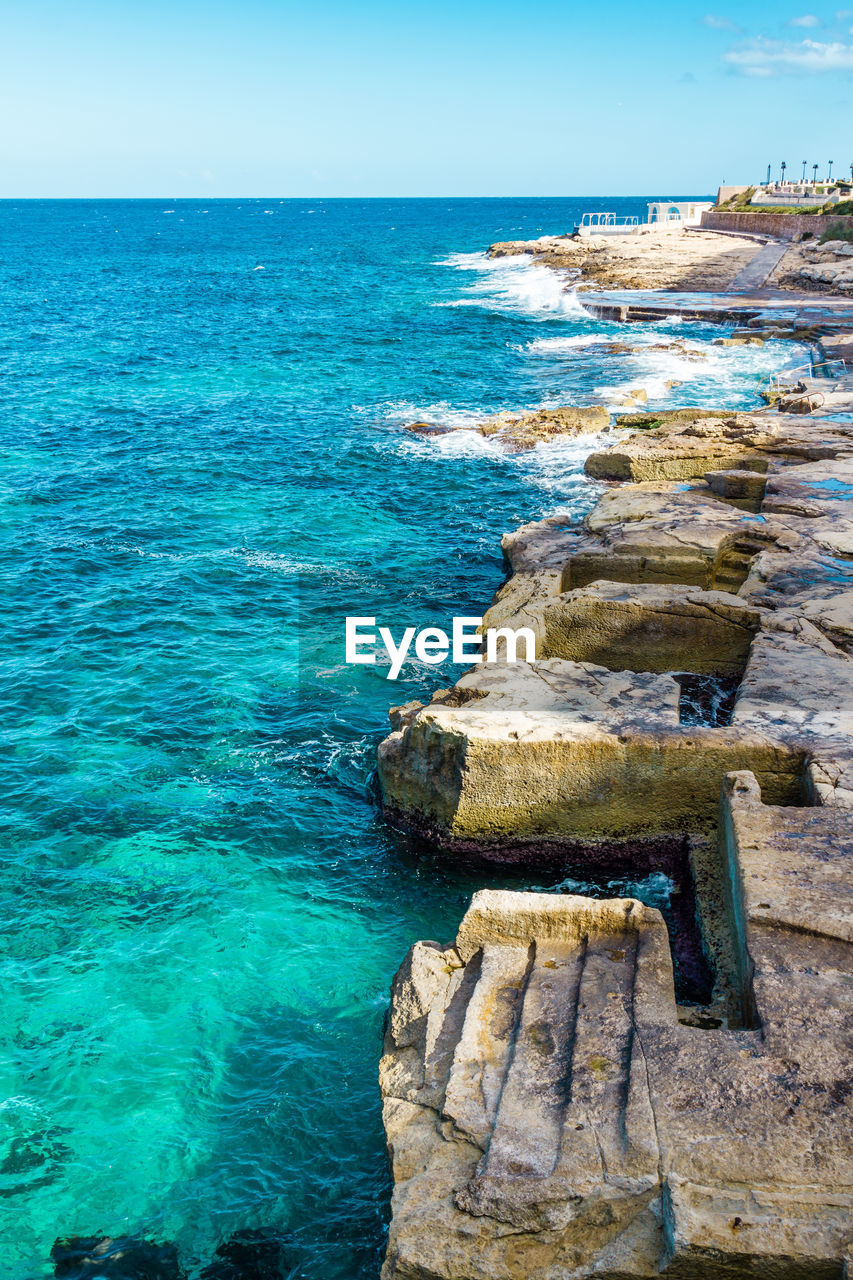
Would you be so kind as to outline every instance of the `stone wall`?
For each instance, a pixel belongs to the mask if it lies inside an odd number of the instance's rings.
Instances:
[[[853,230],[853,216],[757,213],[743,213],[710,211],[702,214],[701,225],[704,229],[764,234],[784,240],[792,239],[805,231],[819,237],[832,223],[841,223]]]
[[[741,194],[748,190],[748,186],[744,184],[740,185],[727,185],[719,187],[716,200],[718,206],[733,196]]]

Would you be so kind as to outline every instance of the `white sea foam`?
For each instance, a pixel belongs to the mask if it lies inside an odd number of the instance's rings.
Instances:
[[[474,430],[460,428],[438,437],[429,442],[443,454],[448,456],[459,457],[490,456],[498,458],[502,452],[499,445],[490,437],[486,437]]]
[[[400,426],[415,422],[425,422],[439,426],[456,429],[465,428],[473,429],[498,410],[484,408],[472,409],[462,409],[445,401],[434,402],[427,405],[420,405],[407,401],[395,401],[387,404],[378,411],[384,421],[391,425]],[[376,417],[377,409],[365,409],[360,411]]]
[[[560,337],[537,338],[516,349],[535,355],[558,355],[562,353],[569,353],[580,348],[603,345],[617,340],[614,336],[605,332],[572,335]]]
[[[691,403],[706,404],[711,407],[728,404],[739,397],[745,402],[756,399],[757,383],[764,377],[776,372],[785,361],[791,359],[791,347],[771,342],[763,346],[721,347],[689,341],[680,350],[660,351],[649,349],[618,357],[618,381],[594,387],[595,394],[611,404],[620,403],[631,389],[644,388],[651,404],[678,403],[688,396]],[[657,339],[646,336],[632,345],[651,346]],[[691,356],[691,352],[704,352],[704,358]]]
[[[590,509],[599,491],[599,486],[589,480],[583,472],[583,464],[589,454],[613,442],[613,435],[597,434],[553,439],[541,442],[532,450],[513,456],[517,467],[525,473],[532,486],[542,494],[542,503],[539,514],[568,510],[579,516]]]
[[[453,255],[439,264],[475,273],[478,277],[465,287],[465,296],[453,300],[432,304],[439,307],[475,307],[500,313],[535,319],[545,319],[557,316],[585,317],[584,312],[573,291],[566,289],[567,280],[564,274],[519,258],[491,260],[483,253]]]

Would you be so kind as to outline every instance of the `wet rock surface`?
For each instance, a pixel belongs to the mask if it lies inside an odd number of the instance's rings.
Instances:
[[[610,417],[606,407],[594,405],[585,407],[567,406],[536,410],[519,414],[504,412],[485,420],[474,428],[482,436],[491,438],[510,452],[521,452],[534,448],[537,444],[552,438],[591,434],[607,430],[610,424]],[[416,421],[404,429],[413,434],[430,437],[447,435],[454,430],[471,430],[470,426],[454,428]]]

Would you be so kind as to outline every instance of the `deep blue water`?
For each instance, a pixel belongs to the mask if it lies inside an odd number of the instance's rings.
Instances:
[[[395,685],[383,669],[343,665],[343,616],[368,612],[397,629],[482,611],[502,577],[499,534],[519,523],[567,506],[581,514],[596,496],[581,474],[587,442],[556,443],[512,458],[469,432],[423,441],[401,431],[415,417],[459,425],[495,410],[620,396],[619,388],[646,385],[659,403],[754,403],[758,377],[792,359],[784,347],[715,349],[706,361],[653,352],[636,357],[602,355],[593,339],[624,330],[588,320],[552,273],[520,261],[486,263],[488,242],[563,230],[596,201],[8,202],[0,204],[2,696],[2,1082],[0,1086],[0,1257],[9,1280],[46,1276],[53,1239],[65,1234],[127,1233],[175,1243],[192,1278],[225,1236],[244,1227],[269,1227],[287,1237],[293,1274],[317,1280],[377,1276],[389,1194],[375,1075],[389,984],[410,943],[423,936],[451,940],[473,888],[502,878],[446,863],[388,831],[372,803],[368,779],[389,706],[452,680],[455,672],[410,661]],[[706,333],[669,324],[625,330],[638,342]],[[632,890],[664,904],[665,878],[652,877]],[[643,201],[606,202],[618,213],[644,213]]]

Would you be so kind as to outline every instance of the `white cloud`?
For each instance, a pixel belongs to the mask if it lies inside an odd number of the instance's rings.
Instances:
[[[853,45],[840,42],[824,42],[805,40],[798,43],[779,41],[759,37],[727,52],[723,58],[735,70],[752,77],[767,77],[777,74],[811,74],[853,70]]]
[[[810,28],[817,27],[821,25],[819,18],[813,14],[807,14],[791,19],[789,25],[793,27]]]
[[[707,26],[715,30],[736,31],[741,30],[733,21],[721,16],[712,14],[708,14],[703,17],[702,22]]]

